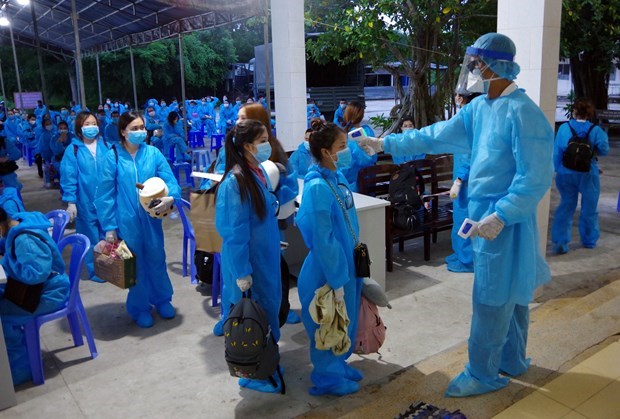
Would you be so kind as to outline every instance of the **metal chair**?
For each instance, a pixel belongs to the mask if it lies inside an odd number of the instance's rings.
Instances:
[[[64,308],[54,312],[37,316],[29,320],[24,326],[27,348],[34,385],[44,384],[43,366],[40,341],[40,327],[45,323],[64,317],[68,319],[75,346],[83,346],[83,340],[80,325],[81,324],[88,343],[91,355],[93,359],[98,355],[95,343],[80,295],[79,290],[80,276],[85,258],[90,246],[90,241],[86,236],[79,234],[72,234],[62,239],[58,245],[60,252],[67,246],[71,246],[71,256],[69,268],[70,292],[69,298]]]
[[[53,223],[52,238],[57,245],[62,238],[63,238],[66,227],[70,221],[70,217],[66,210],[54,210],[47,213],[46,217]]]

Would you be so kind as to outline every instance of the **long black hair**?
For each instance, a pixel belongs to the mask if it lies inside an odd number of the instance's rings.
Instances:
[[[244,155],[244,144],[253,143],[257,137],[261,135],[265,129],[264,125],[260,121],[248,119],[236,124],[234,128],[230,130],[226,137],[225,146],[226,160],[224,177],[231,171],[235,177],[239,187],[240,197],[242,203],[249,199],[259,219],[263,220],[266,215],[266,204],[262,192],[255,179],[249,164]]]

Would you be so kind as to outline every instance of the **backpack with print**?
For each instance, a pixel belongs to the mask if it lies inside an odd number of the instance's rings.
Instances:
[[[277,383],[272,376],[276,371],[282,384],[281,394],[285,394],[285,386],[279,365],[280,356],[277,344],[272,334],[267,315],[257,302],[250,298],[250,291],[232,307],[227,319],[224,324],[225,350],[225,357],[231,376],[251,379],[268,380],[277,388]]]
[[[421,196],[424,192],[424,183],[423,178],[417,170],[411,166],[406,165],[391,175],[389,186],[389,199],[393,208],[393,224],[396,228],[407,231],[414,231],[421,223],[421,215],[418,210],[422,207],[422,201]]]
[[[380,348],[385,340],[386,332],[386,328],[378,312],[377,306],[362,295],[360,304],[354,352],[360,354],[369,354],[378,352]]]
[[[591,126],[584,137],[579,137],[577,133],[569,123],[568,125],[571,131],[572,135],[563,154],[562,161],[563,167],[580,172],[590,172],[591,162],[594,155],[594,152],[589,140],[589,135],[595,125]]]

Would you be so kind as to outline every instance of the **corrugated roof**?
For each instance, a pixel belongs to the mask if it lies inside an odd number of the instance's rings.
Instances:
[[[214,0],[174,0],[164,1],[142,0],[76,0],[81,50],[84,54],[106,51],[112,51],[134,45],[144,44],[176,35],[180,32],[184,33],[221,26],[243,20],[257,13],[260,0],[235,0],[224,6]],[[49,51],[72,56],[75,49],[75,40],[71,15],[71,0],[33,0],[41,47]],[[0,0],[5,5],[4,10],[7,18],[11,21],[15,40],[19,44],[34,45],[34,33],[32,21],[31,6],[21,6],[14,0]],[[0,37],[4,45],[10,41],[8,28],[0,28]]]

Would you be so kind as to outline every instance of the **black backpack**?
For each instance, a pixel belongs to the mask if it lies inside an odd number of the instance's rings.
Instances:
[[[424,192],[424,181],[417,169],[409,165],[405,165],[399,170],[393,173],[391,177],[388,191],[389,195],[389,199],[393,208],[393,224],[396,228],[407,231],[412,231],[421,224],[421,215],[418,210],[423,206],[421,196]]]
[[[580,172],[590,172],[591,163],[594,153],[589,140],[589,135],[595,125],[591,126],[583,138],[579,137],[575,130],[569,123],[568,125],[571,131],[572,135],[563,154],[562,161],[563,167]]]
[[[282,387],[281,393],[285,394],[285,387],[279,364],[280,359],[278,347],[272,334],[267,315],[257,302],[250,298],[250,291],[239,302],[232,307],[227,319],[224,324],[225,350],[225,358],[231,375],[235,377],[264,380],[269,379],[275,388],[277,384],[273,377],[273,373],[277,371]]]
[[[213,269],[214,257],[213,253],[196,250],[194,254],[194,261],[196,269],[196,279],[204,283],[208,284],[212,284],[213,280]]]

